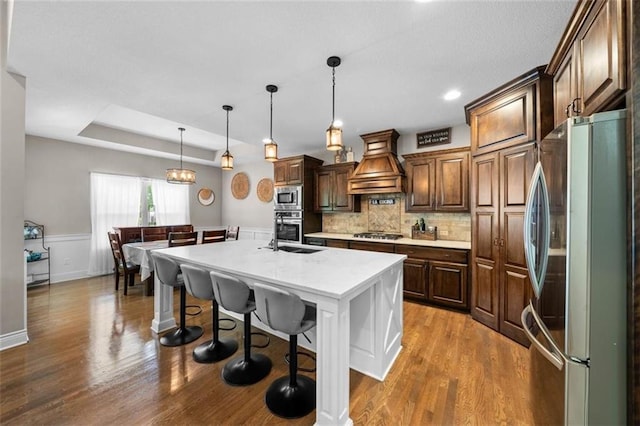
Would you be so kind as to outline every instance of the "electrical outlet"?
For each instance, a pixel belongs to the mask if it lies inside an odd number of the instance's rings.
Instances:
[[[446,230],[440,230],[439,233],[442,236],[448,236],[448,231]]]
[[[71,259],[69,258],[64,258],[64,265],[71,265]]]

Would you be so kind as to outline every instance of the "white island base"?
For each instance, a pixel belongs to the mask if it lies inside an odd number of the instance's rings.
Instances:
[[[316,425],[352,424],[349,414],[349,367],[378,380],[384,380],[400,351],[403,330],[402,297],[403,267],[404,255],[340,249],[312,247],[321,250],[316,253],[304,254],[271,251],[263,247],[263,242],[240,240],[221,243],[171,248],[157,251],[172,257],[177,261],[237,276],[251,285],[257,282],[280,287],[299,295],[302,299],[317,304],[317,326],[308,333],[311,343],[298,339],[301,345],[317,352],[316,380],[317,384]],[[153,330],[160,332],[175,326],[172,309],[172,288],[158,284],[156,279],[155,290]],[[286,339],[285,335],[272,330],[256,320],[254,325]]]

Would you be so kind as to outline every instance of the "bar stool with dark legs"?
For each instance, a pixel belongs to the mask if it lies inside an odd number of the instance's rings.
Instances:
[[[179,266],[176,262],[169,258],[152,252],[151,255],[155,266],[154,268],[157,279],[164,285],[180,288],[180,326],[175,330],[167,333],[160,338],[160,343],[165,346],[180,346],[191,342],[197,339],[203,335],[203,329],[198,326],[186,326],[186,292],[183,279],[180,273]]]
[[[227,358],[237,351],[238,345],[235,340],[219,340],[219,308],[214,293],[210,275],[208,271],[186,264],[181,264],[180,269],[182,272],[186,289],[193,297],[212,301],[212,317],[213,339],[203,343],[195,348],[193,352],[193,359],[199,363],[213,363]]]
[[[284,376],[277,379],[270,385],[265,396],[265,402],[270,411],[278,416],[286,418],[296,418],[305,416],[314,410],[316,406],[316,383],[312,378],[302,375],[297,375],[297,335],[313,328],[316,324],[316,308],[303,302],[299,296],[271,286],[255,283],[254,288],[257,314],[263,322],[273,329],[289,335],[289,376]]]
[[[268,375],[272,366],[271,360],[265,354],[251,354],[251,314],[256,308],[253,293],[246,283],[234,277],[211,271],[210,275],[216,300],[224,309],[244,315],[244,355],[228,362],[223,369],[222,376],[226,383],[233,385],[242,386],[256,383]]]

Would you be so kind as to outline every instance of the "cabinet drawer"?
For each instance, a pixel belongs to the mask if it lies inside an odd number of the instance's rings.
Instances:
[[[348,249],[349,247],[349,241],[343,240],[332,240],[330,239],[326,241],[326,246],[334,248],[341,248]]]
[[[467,250],[461,250],[447,249],[428,247],[423,247],[404,245],[396,245],[395,248],[396,253],[400,254],[404,254],[411,258],[430,260],[435,260],[458,263],[467,264]]]
[[[394,253],[394,245],[392,244],[378,243],[351,241],[348,248],[359,250],[365,250],[379,252]]]

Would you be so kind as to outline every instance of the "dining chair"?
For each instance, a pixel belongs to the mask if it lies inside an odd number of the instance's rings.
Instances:
[[[195,230],[194,232],[170,232],[168,236],[168,247],[184,246],[189,245],[193,245],[197,244],[198,234]]]
[[[128,287],[134,285],[135,279],[135,274],[140,272],[140,266],[126,261],[119,236],[117,233],[108,232],[108,236],[114,260],[115,276],[115,290],[118,291],[119,287],[119,280],[120,272],[122,271],[124,278],[124,295],[128,295]]]
[[[163,240],[167,239],[167,227],[146,227],[141,229],[142,240],[143,242]]]
[[[169,232],[193,232],[194,230],[193,225],[179,225],[177,226],[172,226],[169,228]]]
[[[229,226],[227,230],[227,234],[226,238],[229,239],[233,239],[238,240],[239,234],[239,226]]]
[[[227,230],[208,230],[203,231],[202,240],[202,244],[210,243],[223,242],[227,239]]]

